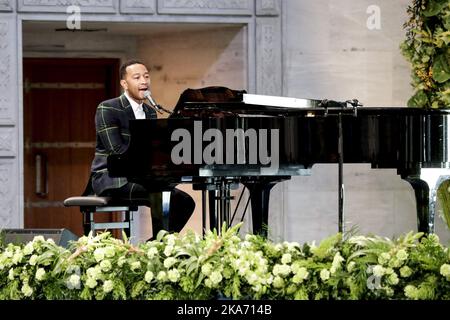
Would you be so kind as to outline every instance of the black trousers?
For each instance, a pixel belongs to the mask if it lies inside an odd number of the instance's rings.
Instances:
[[[129,182],[121,188],[107,190],[100,195],[105,196],[110,196],[118,199],[122,199],[131,202],[136,202],[151,208],[152,222],[153,238],[156,238],[157,233],[163,229],[169,229],[166,231],[175,232],[180,232],[191,216],[195,208],[195,203],[191,197],[186,193],[177,189],[173,189],[170,194],[169,212],[168,216],[163,215],[162,200],[162,192],[149,192],[146,188],[139,184]]]

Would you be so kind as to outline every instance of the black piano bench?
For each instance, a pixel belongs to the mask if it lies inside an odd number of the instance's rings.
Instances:
[[[132,227],[133,213],[138,210],[138,205],[121,204],[116,201],[112,201],[111,197],[106,197],[91,195],[86,196],[78,196],[70,197],[64,200],[64,206],[69,207],[78,206],[83,216],[83,220],[84,234],[87,235],[91,230],[94,236],[97,230],[123,229],[128,238],[130,236]],[[125,215],[123,221],[99,222],[94,222],[94,215],[97,213],[112,213],[115,212],[121,212]]]

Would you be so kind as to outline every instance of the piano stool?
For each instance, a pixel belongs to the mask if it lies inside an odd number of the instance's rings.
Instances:
[[[92,195],[87,196],[78,196],[70,197],[64,200],[64,206],[69,207],[78,206],[83,216],[83,222],[84,234],[87,235],[91,230],[94,234],[96,230],[123,229],[128,238],[132,233],[133,212],[138,211],[138,204],[127,204],[114,201],[109,197],[104,197]],[[97,213],[111,213],[114,212],[122,212],[124,215],[123,221],[99,222],[94,222],[94,215]]]

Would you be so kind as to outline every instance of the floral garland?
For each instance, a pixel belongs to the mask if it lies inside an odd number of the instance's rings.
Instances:
[[[0,246],[0,299],[199,299],[212,299],[225,296],[234,299],[450,299],[450,254],[448,249],[440,244],[438,236],[409,233],[395,240],[374,236],[344,236],[337,234],[324,240],[318,246],[313,243],[301,246],[294,242],[273,243],[256,235],[247,235],[242,240],[238,235],[239,224],[229,229],[223,228],[222,235],[209,231],[204,238],[192,232],[182,236],[161,231],[156,240],[137,246],[114,238],[107,232],[94,236],[83,236],[68,249],[57,246],[51,239],[45,240],[41,235],[25,245],[11,244]]]
[[[433,108],[450,108],[450,2],[447,0],[414,0],[412,5],[408,7],[409,20],[405,23],[404,27],[406,30],[406,39],[401,45],[401,49],[403,54],[412,66],[412,82],[415,92],[408,102],[408,106],[412,107]]]

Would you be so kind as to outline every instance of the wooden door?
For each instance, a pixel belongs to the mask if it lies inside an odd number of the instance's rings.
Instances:
[[[95,144],[95,127],[94,118],[97,105],[102,101],[119,95],[118,59],[64,59],[24,58],[24,179],[25,211],[24,220],[25,228],[66,228],[79,235],[83,235],[82,216],[78,208],[65,208],[62,203],[67,197],[81,195],[89,178],[91,162],[94,156]]]

